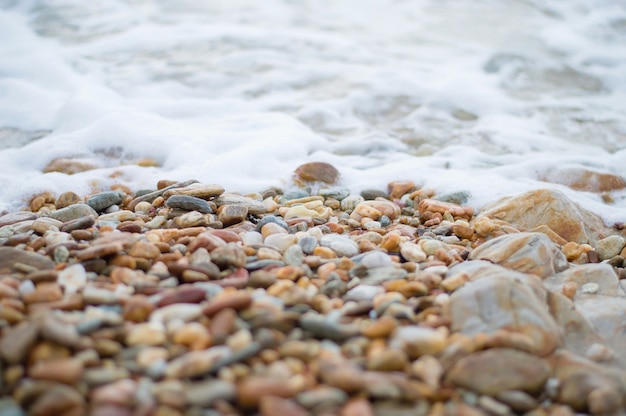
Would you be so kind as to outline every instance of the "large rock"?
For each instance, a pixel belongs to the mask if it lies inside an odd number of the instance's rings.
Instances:
[[[471,354],[460,359],[452,366],[446,375],[446,381],[460,387],[470,389],[482,394],[495,395],[501,392],[511,390],[520,390],[532,393],[537,393],[542,389],[550,374],[550,366],[542,359],[530,354],[517,350],[500,348],[491,349]]]
[[[515,272],[499,266],[479,261],[462,263],[452,268],[449,274],[451,276],[457,273],[464,273],[470,281],[451,295],[448,309],[452,331],[472,336],[482,333],[491,334],[502,330],[520,334],[529,340],[528,351],[541,356],[547,355],[563,344],[563,340],[561,330],[551,315],[547,303],[547,291],[543,286],[540,279],[532,275]]]
[[[475,249],[469,256],[469,260],[486,260],[520,272],[529,273],[545,278],[568,268],[568,263],[565,256],[545,234],[525,232],[505,235],[490,240]]]
[[[545,225],[567,241],[574,241],[578,243],[588,243],[593,244],[597,241],[611,234],[610,230],[606,227],[600,217],[581,208],[559,191],[553,190],[535,190],[516,196],[504,198],[484,208],[478,216],[506,221],[516,227],[527,230],[531,230],[538,226]]]
[[[605,263],[597,264],[584,264],[573,267],[545,279],[544,283],[548,289],[554,292],[561,292],[563,287],[566,283],[573,282],[577,284],[578,288],[577,296],[582,296],[584,287],[589,283],[597,285],[596,295],[613,296],[625,296],[624,292],[619,284],[619,279],[612,266]]]

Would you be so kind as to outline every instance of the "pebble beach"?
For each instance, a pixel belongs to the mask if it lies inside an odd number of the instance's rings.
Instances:
[[[297,168],[290,191],[272,188],[253,194],[230,193],[220,185],[162,180],[153,188],[132,192],[123,185],[82,197],[72,192],[35,195],[28,208],[0,215],[0,415],[352,415],[623,415],[626,402],[626,380],[623,325],[626,309],[623,225],[606,226],[599,217],[580,208],[559,191],[541,190],[497,201],[478,212],[464,203],[462,194],[439,195],[408,181],[390,182],[386,189],[371,189],[355,194],[334,185],[340,171],[327,163],[311,162]]]
[[[0,416],[257,416],[531,416],[626,415],[626,6],[615,0],[297,0],[206,2],[175,0],[0,0],[0,145]]]

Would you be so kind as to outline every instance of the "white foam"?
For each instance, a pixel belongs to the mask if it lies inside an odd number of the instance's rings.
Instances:
[[[558,188],[611,223],[626,219],[626,191],[613,192],[614,204],[605,204],[600,195],[539,181],[546,173],[562,167],[583,168],[626,177],[626,36],[623,29],[626,7],[607,0],[571,0],[567,2],[469,0],[398,2],[390,0],[311,2],[232,0],[228,2],[160,1],[0,0],[0,38],[12,40],[0,44],[0,210],[21,208],[33,194],[43,191],[88,193],[120,182],[136,189],[154,187],[158,179],[196,179],[225,186],[229,191],[254,192],[271,185],[289,187],[292,171],[304,161],[329,161],[341,170],[341,184],[356,192],[368,187],[384,188],[389,180],[408,179],[441,192],[470,191],[476,208],[503,196],[543,187]],[[41,172],[54,158],[74,158],[99,168],[73,175]],[[158,167],[137,167],[141,159],[152,159]]]

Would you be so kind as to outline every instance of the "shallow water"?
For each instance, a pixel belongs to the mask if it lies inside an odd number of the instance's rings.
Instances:
[[[626,3],[610,0],[441,0],[295,1],[287,0],[204,2],[189,0],[0,0],[0,38],[11,40],[0,44],[0,209],[17,209],[36,192],[73,190],[83,194],[121,182],[135,190],[155,186],[158,179],[196,179],[225,186],[228,191],[254,192],[271,185],[289,187],[293,170],[304,161],[327,161],[340,168],[342,185],[354,190],[385,187],[391,179],[409,179],[439,192],[470,191],[470,204],[479,207],[502,196],[542,187],[558,187],[609,222],[626,220],[626,191],[600,193],[574,191],[552,182],[567,182],[580,169],[626,176]],[[72,158],[98,168],[73,175],[41,172],[54,158]]]

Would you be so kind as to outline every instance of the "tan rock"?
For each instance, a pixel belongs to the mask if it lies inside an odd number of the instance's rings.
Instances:
[[[29,368],[28,373],[33,379],[46,380],[59,382],[70,385],[74,385],[81,377],[83,372],[83,363],[79,360],[72,358],[61,358],[52,360],[40,361],[33,366]]]
[[[463,262],[449,271],[450,276],[456,273],[465,273],[470,280],[450,296],[448,312],[452,331],[472,336],[483,333],[490,334],[503,330],[526,335],[531,341],[529,352],[543,356],[548,354],[563,343],[561,330],[551,315],[546,303],[547,292],[538,277],[513,271],[482,261]]]
[[[309,413],[302,407],[292,400],[280,397],[268,395],[261,398],[259,408],[261,416],[289,415],[292,416],[307,416]]]
[[[477,352],[461,358],[450,368],[445,377],[446,381],[456,386],[463,387],[487,395],[495,395],[501,392],[511,390],[520,390],[532,393],[537,393],[542,389],[551,372],[550,366],[543,360],[533,355],[521,351],[510,349],[493,348],[488,350]]]
[[[557,167],[541,174],[538,178],[543,181],[565,185],[573,189],[591,192],[608,192],[622,189],[626,187],[626,180],[620,176],[609,173],[603,173],[576,167]]]
[[[472,219],[474,211],[472,207],[466,207],[451,203],[430,199],[424,199],[418,203],[418,209],[421,215],[427,220],[432,218],[433,214],[437,213],[443,216],[447,211],[455,218],[461,218],[468,221]]]
[[[546,225],[565,240],[580,243],[593,243],[611,234],[609,230],[598,216],[581,208],[559,191],[553,190],[535,190],[521,195],[504,198],[486,207],[479,213],[478,218],[487,217],[504,221],[522,229],[529,230],[541,225]]]
[[[468,259],[473,260],[487,260],[493,263],[498,264],[510,269],[526,273],[531,273],[544,278],[567,269],[568,263],[564,255],[544,233],[518,233],[500,236],[484,243],[471,252]]]
[[[69,158],[55,158],[46,165],[43,169],[43,173],[58,172],[63,173],[69,175],[96,169],[99,167],[89,162],[84,161],[76,160]]]
[[[408,194],[414,191],[416,187],[415,183],[412,181],[392,181],[387,186],[387,190],[389,195],[391,199],[400,199],[403,195]]]
[[[337,181],[339,174],[338,170],[333,166],[327,163],[321,162],[310,162],[299,166],[295,171],[295,178],[296,182],[316,182],[321,181],[331,185]]]
[[[86,413],[86,407],[85,400],[81,394],[73,388],[65,385],[56,384],[49,387],[38,397],[29,409],[29,414],[35,416],[64,415],[80,415]]]

